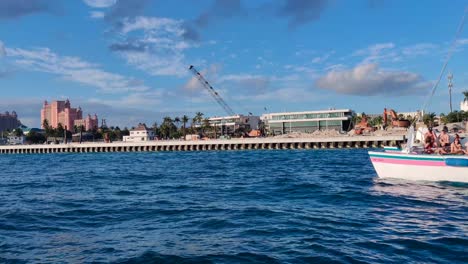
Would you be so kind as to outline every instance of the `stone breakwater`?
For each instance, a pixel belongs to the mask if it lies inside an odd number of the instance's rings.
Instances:
[[[207,140],[185,141],[166,140],[142,142],[124,142],[102,143],[78,143],[43,145],[28,145],[0,146],[0,154],[28,154],[51,153],[78,153],[101,152],[144,152],[167,151],[198,151],[221,150],[241,150],[264,149],[312,149],[335,148],[377,148],[385,146],[400,146],[404,141],[404,136],[394,136],[370,136],[350,137],[346,136],[340,137],[306,138],[253,138],[222,140]]]

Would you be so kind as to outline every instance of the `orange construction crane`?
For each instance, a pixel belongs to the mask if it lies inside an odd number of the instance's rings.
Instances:
[[[410,126],[411,124],[412,123],[408,120],[404,119],[399,119],[398,116],[394,110],[392,109],[386,110],[388,109],[384,108],[383,119],[385,125],[387,125],[387,116],[390,115],[391,117],[391,126],[396,127],[402,127],[406,128]]]

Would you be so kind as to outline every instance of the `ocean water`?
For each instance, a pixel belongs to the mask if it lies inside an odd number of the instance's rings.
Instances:
[[[64,154],[32,155],[0,155],[0,263],[146,263],[468,263],[468,185],[452,183],[408,182],[397,180],[378,180],[365,150],[306,150],[274,151],[251,151]]]

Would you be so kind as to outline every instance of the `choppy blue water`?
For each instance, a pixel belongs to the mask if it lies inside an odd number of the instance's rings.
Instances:
[[[59,154],[41,155],[0,155],[0,262],[82,263],[87,262],[148,263],[430,263],[463,263],[468,261],[468,186],[459,184],[409,182],[377,179],[365,150],[299,150],[293,151],[247,151],[136,153]]]

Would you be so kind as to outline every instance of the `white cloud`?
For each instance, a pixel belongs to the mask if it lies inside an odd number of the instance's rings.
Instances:
[[[224,85],[226,85],[236,89],[236,91],[243,90],[249,94],[255,94],[264,92],[269,86],[271,81],[271,77],[259,75],[243,74],[238,74],[236,75],[232,74],[230,75],[225,75],[220,78],[219,82],[224,83],[228,83]]]
[[[358,57],[363,57],[361,64],[377,63],[386,62],[397,62],[403,60],[401,59],[429,54],[439,47],[438,45],[430,43],[419,43],[400,48],[393,43],[389,42],[390,43],[380,43],[368,46],[367,48],[356,50],[351,56]]]
[[[462,38],[464,39],[460,39],[456,41],[457,46],[461,46],[466,45],[468,44],[468,38]]]
[[[149,33],[154,33],[150,35],[158,35],[162,34],[167,33],[175,35],[181,35],[185,32],[181,26],[183,20],[177,20],[169,18],[151,17],[146,17],[140,16],[133,19],[125,18],[122,23],[122,28],[121,30],[123,34],[126,34],[133,31],[143,30]]]
[[[115,4],[117,0],[83,0],[85,4],[86,4],[91,7],[98,8],[106,8],[114,5]]]
[[[437,45],[429,43],[418,43],[420,44],[415,44],[410,46],[404,47],[402,50],[402,54],[405,55],[410,56],[419,55],[423,55],[427,54],[431,51],[437,48]]]
[[[116,42],[110,46],[110,49],[118,53],[131,65],[152,75],[186,76],[187,74],[184,51],[195,46],[195,45],[185,40],[184,35],[186,32],[182,20],[176,20],[168,18],[148,17],[140,17],[142,16],[131,19],[127,18],[122,21],[121,33],[125,40]]]
[[[149,89],[143,82],[139,80],[108,72],[100,69],[99,65],[87,62],[77,57],[63,56],[58,55],[47,48],[40,48],[28,50],[17,48],[6,48],[6,53],[7,57],[12,58],[15,64],[28,70],[49,73],[58,75],[65,79],[84,85],[98,88],[99,91],[109,93],[133,91],[144,91]]]
[[[91,11],[90,13],[90,17],[95,19],[99,19],[104,18],[105,14],[104,12],[100,11]]]
[[[288,104],[295,103],[306,102],[310,102],[317,101],[323,99],[323,95],[315,93],[310,89],[303,87],[290,87],[284,88],[285,87],[273,90],[267,91],[263,93],[255,95],[237,95],[233,98],[238,101],[259,102],[271,102],[273,103],[284,102]]]
[[[137,92],[131,93],[124,96],[120,98],[112,100],[106,99],[107,100],[92,98],[94,99],[90,99],[90,102],[95,102],[103,103],[109,105],[118,105],[122,107],[131,108],[148,109],[152,109],[156,105],[158,105],[164,101],[169,95],[161,90],[150,90],[152,91]]]
[[[401,58],[399,54],[395,49],[395,43],[379,43],[370,46],[366,48],[355,51],[352,55],[355,56],[360,56],[364,57],[362,64],[374,63],[384,61],[399,61]]]
[[[336,70],[344,69],[347,66],[343,64],[333,64],[331,65],[330,65],[324,68],[325,71]]]
[[[390,71],[379,69],[378,64],[366,64],[359,65],[352,69],[334,70],[331,71],[316,81],[317,87],[334,91],[341,94],[360,95],[366,96],[375,95],[389,95],[396,96],[414,94],[420,93],[425,94],[430,87],[429,83],[423,81],[421,76],[415,73],[400,71]]]
[[[283,67],[287,70],[288,70],[304,75],[309,78],[314,79],[318,77],[318,74],[316,69],[304,66],[291,65],[287,65]]]
[[[364,49],[361,49],[354,52],[354,55],[358,56],[359,55],[378,54],[385,50],[392,49],[396,46],[395,45],[394,43],[379,43],[370,46]]]
[[[332,56],[335,52],[336,51],[331,51],[329,52],[328,52],[322,55],[323,56],[318,56],[312,59],[312,63],[319,64],[317,63],[322,63],[329,59],[331,55]]]

